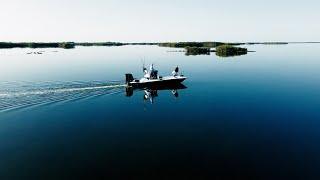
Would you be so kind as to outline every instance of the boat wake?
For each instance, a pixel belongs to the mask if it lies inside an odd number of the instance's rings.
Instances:
[[[33,106],[60,102],[77,100],[87,98],[104,95],[112,94],[123,93],[125,85],[120,81],[101,82],[97,81],[91,82],[80,82],[51,82],[33,83],[29,82],[3,83],[0,84],[0,112],[6,111]]]

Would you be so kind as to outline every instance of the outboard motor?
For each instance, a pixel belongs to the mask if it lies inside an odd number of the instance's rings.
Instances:
[[[126,78],[126,84],[127,84],[133,81],[134,79],[132,74],[125,74]]]

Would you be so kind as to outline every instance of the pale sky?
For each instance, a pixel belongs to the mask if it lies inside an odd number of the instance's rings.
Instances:
[[[236,41],[240,42],[255,41],[320,41],[320,0],[312,0],[297,1],[291,0],[270,0],[266,1],[252,0],[231,1],[227,0],[105,0],[0,0],[0,14],[1,20],[0,41],[13,41],[17,42],[26,41],[108,41],[134,42],[183,41]]]

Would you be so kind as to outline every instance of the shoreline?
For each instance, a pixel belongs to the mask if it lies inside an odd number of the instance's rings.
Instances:
[[[319,44],[320,42],[314,41],[316,42],[307,42],[309,41],[303,42],[246,42],[242,43],[226,42],[216,42],[212,41],[202,42],[198,42],[158,42],[157,43],[153,42],[136,42],[132,43],[114,42],[0,42],[0,49],[23,48],[30,48],[34,49],[39,48],[55,48],[72,49],[78,46],[88,47],[91,46],[104,46],[108,47],[115,46],[140,45],[157,45],[161,47],[181,48],[190,47],[203,47],[214,48],[221,45],[231,45],[235,46],[244,45],[276,45],[299,44]]]

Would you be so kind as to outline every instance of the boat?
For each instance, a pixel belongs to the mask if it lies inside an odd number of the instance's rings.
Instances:
[[[180,84],[188,78],[181,74],[179,74],[179,67],[177,66],[172,73],[172,75],[163,77],[158,75],[158,71],[155,69],[153,64],[151,64],[149,70],[147,70],[147,68],[143,66],[143,70],[144,76],[140,79],[134,79],[132,74],[126,74],[126,82],[127,86],[133,87],[136,88],[155,87],[159,87],[163,86],[164,87],[172,85]]]

